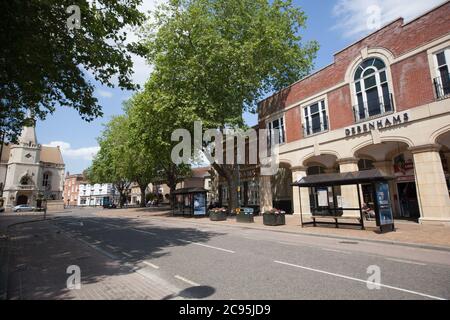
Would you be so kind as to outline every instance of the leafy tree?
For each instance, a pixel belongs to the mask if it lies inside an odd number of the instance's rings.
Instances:
[[[177,128],[176,117],[174,114],[164,114],[167,110],[164,106],[165,101],[158,91],[149,90],[152,82],[152,76],[147,84],[147,89],[137,94],[129,101],[127,111],[130,122],[130,138],[135,144],[135,149],[138,150],[142,157],[151,157],[151,161],[153,170],[149,176],[153,177],[152,181],[156,183],[166,183],[172,193],[176,188],[177,183],[190,174],[190,165],[184,164],[176,165],[171,158],[171,151],[174,145],[170,138],[172,131]]]
[[[171,122],[184,128],[192,128],[193,120],[202,120],[204,128],[244,127],[243,115],[244,111],[255,112],[258,101],[268,94],[281,89],[306,75],[311,71],[318,47],[317,42],[302,43],[300,30],[305,27],[306,17],[301,9],[292,5],[292,0],[170,0],[168,4],[159,7],[154,20],[143,32],[148,60],[155,66],[151,81],[146,86],[146,91],[159,92],[158,120],[170,115]],[[230,192],[230,210],[237,206],[236,166],[213,163],[214,168],[227,180]]]
[[[53,112],[57,106],[75,108],[82,118],[88,121],[102,115],[101,107],[94,95],[94,86],[86,74],[91,74],[95,80],[110,87],[114,86],[113,79],[121,89],[136,89],[131,80],[132,72],[132,63],[130,52],[143,54],[138,45],[132,44],[125,45],[126,34],[125,29],[140,26],[146,17],[136,8],[143,0],[27,0],[9,0],[0,2],[0,84],[0,132],[5,141],[16,142],[21,129],[27,122],[26,111],[31,109],[33,116],[43,120],[47,114]],[[65,11],[71,5],[79,5],[81,16],[80,29],[68,30],[67,21],[71,14]]]
[[[125,204],[130,186],[134,176],[132,163],[134,160],[127,144],[127,133],[128,125],[126,115],[113,117],[110,122],[106,125],[104,130],[98,140],[100,149],[95,157],[91,166],[87,171],[87,178],[93,183],[112,183],[119,194],[119,204],[121,208]]]

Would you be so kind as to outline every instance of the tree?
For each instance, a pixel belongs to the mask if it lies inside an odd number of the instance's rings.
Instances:
[[[146,90],[136,94],[127,104],[126,110],[130,123],[130,139],[134,145],[134,150],[139,153],[140,157],[149,159],[147,161],[152,164],[152,170],[148,174],[148,178],[153,177],[152,181],[156,183],[167,183],[171,193],[175,191],[177,183],[190,174],[190,165],[184,164],[175,164],[171,158],[171,151],[174,145],[170,138],[172,131],[177,128],[176,115],[170,113],[164,114],[167,110],[164,106],[166,101],[159,91],[152,89],[152,75],[146,86]],[[141,170],[145,170],[150,167],[142,167]],[[138,155],[136,159],[140,159]]]
[[[132,81],[132,63],[130,52],[143,54],[138,44],[125,44],[126,34],[125,29],[139,26],[145,20],[145,15],[136,8],[143,0],[26,0],[0,1],[0,81],[0,120],[10,119],[6,122],[0,123],[0,132],[7,141],[15,142],[27,120],[27,110],[31,110],[33,115],[42,120],[47,114],[53,112],[57,106],[75,108],[82,118],[88,121],[102,115],[101,107],[94,95],[94,84],[88,80],[87,74],[91,74],[95,80],[110,87],[114,86],[112,79],[116,79],[118,86],[123,89],[136,89]],[[72,13],[67,13],[66,9],[72,5],[76,5],[80,8],[81,20],[79,29],[68,30],[67,22]]]
[[[154,22],[147,26],[143,34],[145,39],[144,43],[148,50],[147,59],[154,65],[153,80],[146,85],[146,91],[159,91],[164,103],[160,103],[159,114],[164,115],[175,114],[177,118],[171,121],[190,129],[194,120],[202,120],[204,128],[218,128],[222,130],[228,127],[244,127],[243,111],[255,112],[257,103],[264,96],[280,89],[305,76],[311,71],[318,47],[316,42],[302,43],[300,30],[305,27],[306,17],[301,9],[292,5],[291,0],[171,0],[168,4],[160,6],[155,15]],[[230,209],[234,210],[237,205],[236,165],[225,165],[214,163],[214,167],[228,182],[230,193]]]
[[[87,178],[93,183],[112,183],[119,194],[119,204],[121,208],[125,204],[130,186],[132,181],[135,177],[132,170],[133,166],[131,165],[134,160],[130,151],[127,145],[127,130],[128,128],[126,115],[113,117],[106,126],[102,134],[98,139],[100,150],[94,158],[91,166],[87,171]]]
[[[125,108],[127,120],[127,143],[126,147],[132,160],[129,164],[132,178],[132,181],[137,183],[140,189],[141,195],[140,207],[146,207],[146,190],[149,184],[158,179],[159,170],[158,166],[159,162],[157,159],[160,155],[149,149],[146,145],[146,139],[142,132],[143,124],[142,120],[137,112],[134,112],[133,99],[129,99],[125,104]]]

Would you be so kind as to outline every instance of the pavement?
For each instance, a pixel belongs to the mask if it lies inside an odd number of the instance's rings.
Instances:
[[[351,241],[333,237],[320,237],[298,232],[281,232],[277,229],[241,226],[235,222],[219,223],[203,219],[168,218],[162,209],[143,210],[137,209],[117,210],[86,209],[51,215],[49,220],[15,225],[8,228],[9,250],[7,299],[256,299],[366,299],[370,300],[391,299],[450,299],[450,251],[368,241]],[[67,266],[77,265],[81,271],[81,289],[67,289]],[[5,217],[0,217],[0,230],[5,227]]]

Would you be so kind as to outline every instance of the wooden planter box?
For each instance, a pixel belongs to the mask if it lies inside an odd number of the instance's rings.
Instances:
[[[254,221],[254,219],[253,214],[247,214],[240,212],[242,213],[237,214],[236,217],[236,222],[249,223],[253,223]]]
[[[281,225],[285,225],[285,214],[263,214],[263,221],[264,225],[275,226]]]
[[[213,221],[223,221],[227,219],[227,213],[225,212],[216,212],[210,211],[209,214],[210,220]]]

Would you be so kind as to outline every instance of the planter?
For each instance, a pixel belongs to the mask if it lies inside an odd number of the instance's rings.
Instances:
[[[209,217],[211,221],[223,221],[227,220],[227,216],[226,211],[218,211],[220,212],[209,211]]]
[[[247,223],[252,223],[254,222],[254,218],[253,214],[246,213],[240,212],[240,213],[236,215],[236,222]]]
[[[285,214],[263,214],[263,221],[264,225],[275,226],[281,225],[285,225]]]

